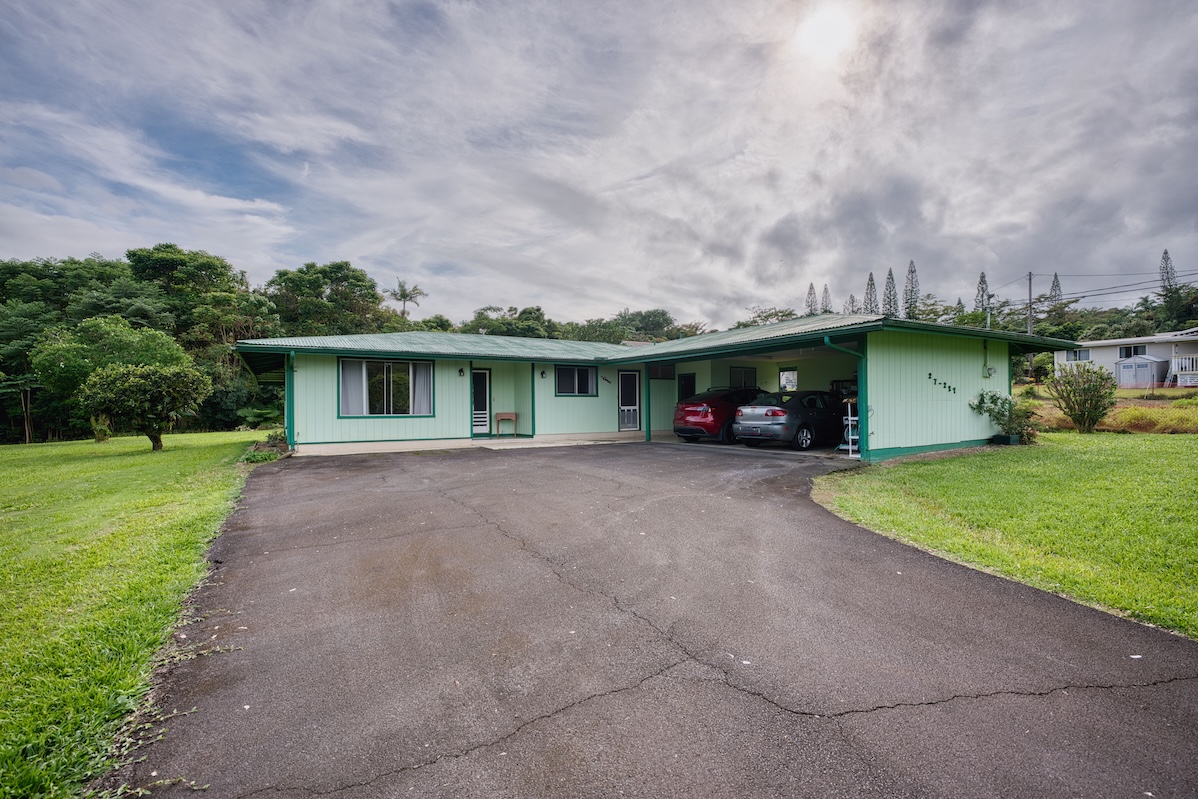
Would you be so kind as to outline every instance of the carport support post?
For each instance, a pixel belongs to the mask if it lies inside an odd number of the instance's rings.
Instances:
[[[867,381],[866,358],[865,353],[839,346],[832,343],[829,336],[825,335],[822,339],[826,347],[855,356],[859,359],[858,378],[858,445],[862,461],[868,461],[869,443],[869,437],[868,423],[869,409],[867,391]],[[860,344],[863,350],[866,346],[866,341],[863,337]]]
[[[641,383],[644,401],[644,411],[642,420],[645,430],[645,442],[652,442],[651,415],[651,406],[650,401],[651,391],[647,365],[643,365],[641,379]]]
[[[296,441],[295,430],[294,396],[295,390],[295,352],[291,351],[286,357],[285,382],[285,432],[289,449],[294,449]]]

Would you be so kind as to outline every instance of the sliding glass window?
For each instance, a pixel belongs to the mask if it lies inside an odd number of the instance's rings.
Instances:
[[[340,415],[345,416],[401,415],[432,415],[432,362],[341,359],[340,364]]]

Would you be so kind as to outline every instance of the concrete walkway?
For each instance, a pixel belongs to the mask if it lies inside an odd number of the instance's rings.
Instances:
[[[991,797],[1191,797],[1198,794],[1198,644],[925,555],[835,518],[808,500],[810,478],[842,464],[833,458],[729,457],[729,447],[632,445],[495,451],[482,450],[294,459],[258,467],[213,554],[214,576],[196,599],[197,621],[179,631],[196,656],[176,663],[155,693],[164,710],[195,711],[166,720],[164,739],[140,751],[146,758],[111,777],[165,796],[196,796],[180,780],[209,786],[204,797]]]

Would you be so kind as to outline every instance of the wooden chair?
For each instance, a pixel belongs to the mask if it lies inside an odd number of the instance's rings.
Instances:
[[[518,425],[516,412],[497,412],[495,415],[495,432],[496,436],[500,436],[500,423],[504,421],[511,421],[513,425],[513,429],[511,434],[513,437],[517,435]]]

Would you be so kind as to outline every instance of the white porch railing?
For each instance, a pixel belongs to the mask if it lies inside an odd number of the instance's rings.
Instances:
[[[1183,372],[1198,372],[1198,355],[1183,355],[1181,356],[1173,356],[1171,360],[1171,365],[1170,372],[1175,374]]]

